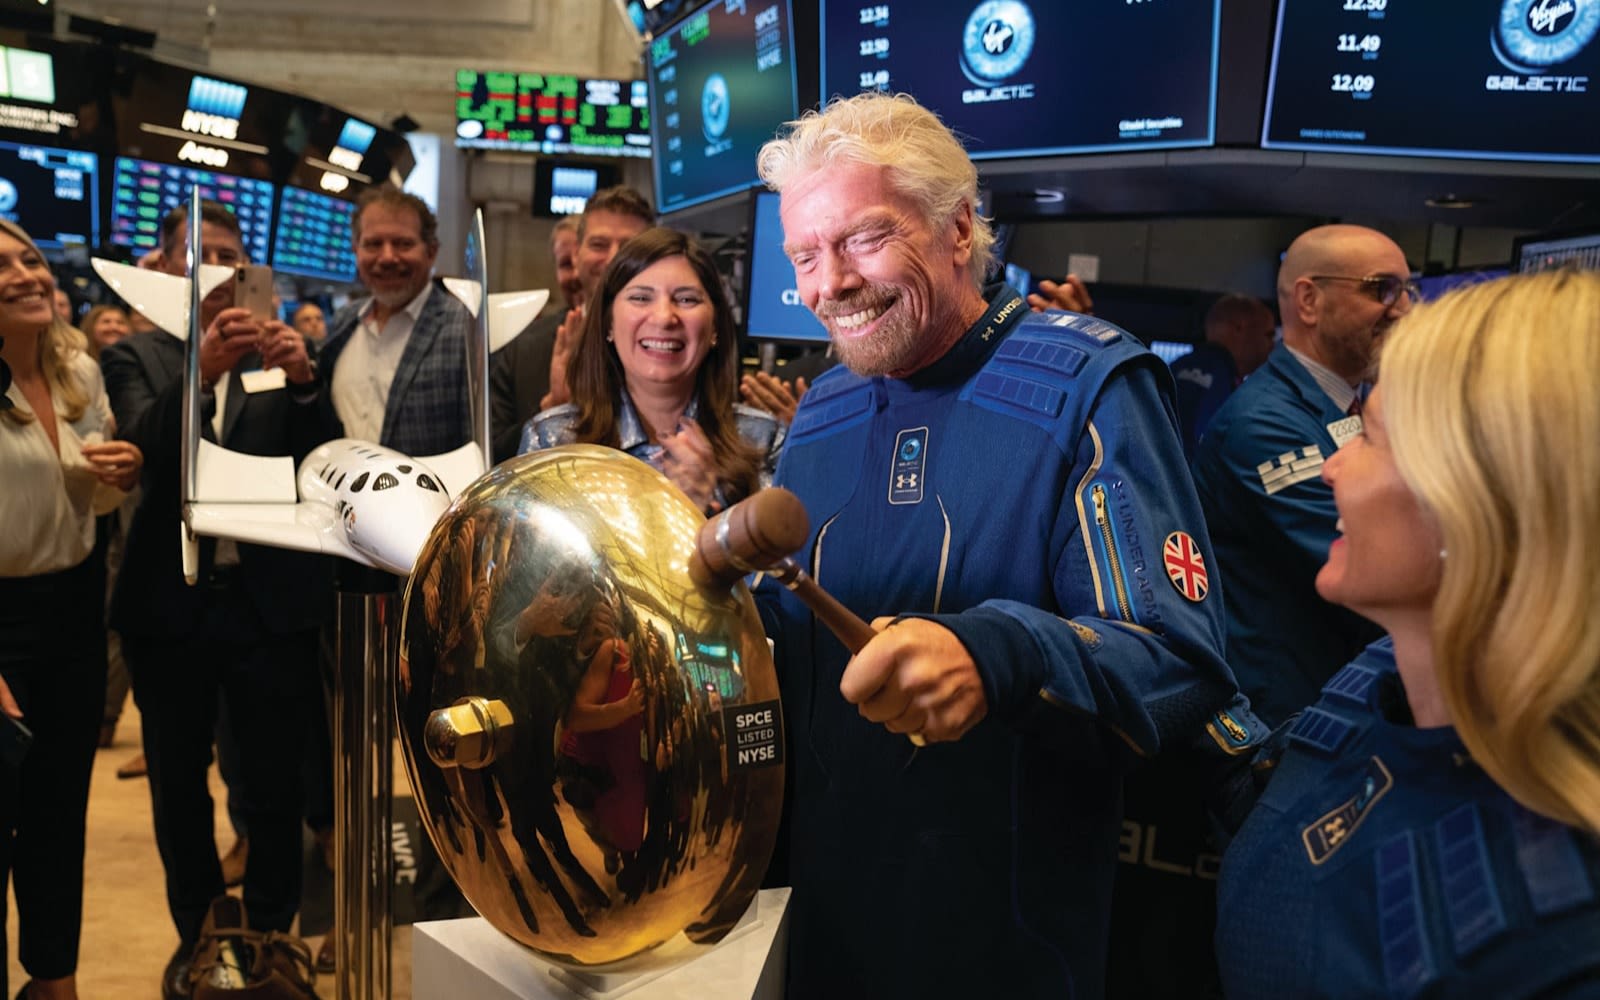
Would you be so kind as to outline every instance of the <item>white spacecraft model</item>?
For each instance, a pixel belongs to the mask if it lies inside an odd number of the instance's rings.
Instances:
[[[485,294],[486,278],[482,268],[483,224],[480,211],[469,234],[466,258],[471,278],[443,278],[445,287],[464,302],[476,321],[466,352],[475,441],[445,454],[414,458],[367,441],[336,439],[317,447],[300,464],[297,476],[292,458],[249,455],[227,449],[201,437],[199,350],[200,301],[234,274],[233,268],[200,264],[199,227],[190,227],[189,270],[199,282],[101,259],[92,261],[95,271],[118,295],[164,330],[186,341],[183,425],[183,569],[191,585],[199,576],[198,537],[202,535],[341,557],[407,576],[423,543],[453,497],[490,468],[487,375],[488,355],[515,337],[536,317],[549,298],[548,290]],[[201,217],[197,197],[190,217]]]

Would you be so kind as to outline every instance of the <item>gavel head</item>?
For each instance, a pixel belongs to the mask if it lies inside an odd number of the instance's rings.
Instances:
[[[801,502],[795,494],[777,486],[759,491],[709,520],[699,529],[690,563],[690,576],[704,586],[727,586],[748,573],[768,569],[800,549],[809,535],[809,519]]]

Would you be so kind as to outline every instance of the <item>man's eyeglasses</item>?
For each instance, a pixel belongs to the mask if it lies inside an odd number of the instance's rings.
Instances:
[[[1421,292],[1417,283],[1407,278],[1386,274],[1360,277],[1321,275],[1308,276],[1315,281],[1333,280],[1359,283],[1362,293],[1387,307],[1393,306],[1403,292],[1413,304],[1421,300]]]

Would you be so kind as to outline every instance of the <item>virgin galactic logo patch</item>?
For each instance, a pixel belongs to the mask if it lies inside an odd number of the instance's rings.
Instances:
[[[888,498],[888,502],[893,505],[918,504],[923,500],[929,427],[901,430],[897,436],[891,465]]]

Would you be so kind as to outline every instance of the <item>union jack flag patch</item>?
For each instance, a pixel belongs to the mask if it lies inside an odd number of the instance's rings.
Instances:
[[[1209,590],[1208,576],[1201,552],[1193,537],[1187,533],[1179,531],[1168,534],[1163,547],[1163,561],[1166,572],[1173,585],[1183,597],[1192,602],[1201,602]]]

